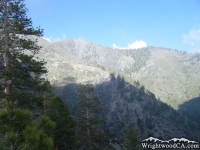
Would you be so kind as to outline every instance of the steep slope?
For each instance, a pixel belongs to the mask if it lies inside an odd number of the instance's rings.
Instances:
[[[182,137],[195,138],[199,134],[194,134],[195,132],[198,133],[198,126],[189,119],[185,117],[166,104],[156,99],[154,94],[140,86],[137,85],[137,83],[130,84],[123,79],[118,76],[116,77],[112,76],[110,80],[101,84],[96,86],[96,89],[98,93],[100,98],[104,103],[104,108],[105,108],[104,112],[107,117],[106,128],[107,126],[107,132],[119,139],[122,138],[123,133],[128,124],[132,124],[138,135],[141,140],[151,136],[156,137],[162,139],[169,139],[173,137]]]
[[[183,137],[191,139],[196,139],[196,133],[200,132],[198,130],[197,124],[182,115],[169,106],[156,99],[154,94],[142,86],[140,86],[138,82],[133,81],[132,77],[138,78],[144,74],[145,76],[145,68],[150,68],[155,66],[156,60],[151,60],[150,57],[153,57],[157,52],[153,55],[151,51],[147,48],[136,50],[131,50],[127,51],[123,50],[115,50],[96,45],[83,40],[77,39],[79,40],[73,40],[56,43],[51,43],[45,44],[44,48],[35,56],[41,59],[45,59],[48,72],[45,77],[56,87],[55,91],[67,102],[72,113],[74,114],[78,105],[78,101],[75,95],[76,90],[80,84],[90,83],[94,85],[97,93],[102,101],[104,110],[102,116],[106,117],[106,123],[103,127],[106,132],[114,139],[121,142],[123,139],[125,130],[128,124],[132,124],[136,130],[141,140],[150,136],[166,139],[177,137]],[[124,73],[129,72],[124,79],[108,71],[108,69],[113,69],[112,66],[116,68],[115,72]],[[172,52],[178,55],[178,53]]]
[[[102,72],[100,68],[96,67],[96,65],[90,63],[90,64],[86,61],[78,58],[76,57],[72,54],[68,52],[53,44],[50,44],[42,49],[36,56],[40,59],[45,59],[46,63],[47,61],[46,67],[48,68],[48,72],[46,75],[46,79],[47,77],[49,81],[56,86],[62,86],[68,83],[78,83],[91,82],[95,84],[96,84],[102,81],[104,77],[108,76],[108,73],[104,72]]]
[[[106,122],[103,127],[106,132],[111,138],[113,143],[117,144],[121,143],[124,139],[124,134],[127,127],[130,123],[133,126],[139,136],[140,141],[151,136],[156,137],[160,139],[170,139],[174,137],[184,137],[190,139],[197,140],[199,131],[198,125],[169,106],[160,101],[155,98],[154,94],[135,83],[133,85],[127,82],[121,77],[117,77],[110,75],[105,81],[94,86],[99,97],[102,102],[103,111],[101,115],[105,118]],[[57,94],[61,90],[60,96],[66,101],[72,112],[74,115],[78,104],[78,100],[75,95],[77,89],[80,84],[68,84],[63,87],[57,87]]]
[[[134,74],[136,79],[138,79],[143,85],[154,93],[161,99],[159,100],[166,102],[172,106],[177,109],[179,105],[185,102],[190,99],[199,95],[200,79],[200,61],[192,58],[198,57],[198,54],[186,54],[178,52],[157,48],[150,48],[151,54],[150,58],[146,62],[146,66],[140,69],[139,72]]]
[[[98,45],[94,44],[82,39],[76,39],[72,40],[55,43],[55,45],[76,56],[84,60],[101,65],[110,70],[112,70],[118,73],[127,75],[129,77],[139,81],[147,88],[151,91],[157,95],[155,96],[161,100],[161,101],[166,102],[171,105],[176,109],[178,109],[178,106],[190,99],[199,95],[200,82],[200,67],[199,54],[187,54],[185,53],[162,48],[154,47],[148,47],[139,49],[129,50],[120,50],[108,48]]]
[[[200,97],[196,97],[194,98],[193,98],[179,106],[179,111],[183,114],[187,116],[200,125],[200,112],[199,108],[200,104]]]
[[[71,40],[60,42],[55,43],[55,45],[68,52],[76,56],[81,59],[91,63],[99,64],[113,70],[119,70],[119,68],[124,68],[124,66],[128,66],[130,63],[134,63],[134,60],[130,58],[130,57],[123,54],[119,51],[113,50],[115,49],[108,48],[95,44],[94,44],[82,39],[74,39],[72,40]]]

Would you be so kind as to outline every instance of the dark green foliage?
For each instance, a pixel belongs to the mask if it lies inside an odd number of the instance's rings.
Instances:
[[[27,110],[25,110],[17,108],[16,107],[17,102],[10,102],[6,101],[5,104],[5,109],[1,109],[0,112],[1,127],[1,133],[5,134],[8,131],[17,131],[21,132],[25,127],[25,126],[31,122],[31,113]]]
[[[6,101],[5,104],[5,108],[0,110],[0,129],[1,127],[0,134],[0,149],[41,149],[52,150],[53,146],[53,138],[49,137],[48,133],[52,132],[55,125],[56,124],[51,121],[47,119],[44,125],[43,123],[42,125],[40,120],[38,124],[32,122],[32,116],[30,111],[18,108],[16,108],[17,104],[16,102],[10,102]]]
[[[53,136],[53,129],[55,128],[56,124],[56,123],[51,120],[48,116],[42,116],[38,121],[37,125],[40,130],[41,128],[42,132],[51,137]]]
[[[41,149],[45,149],[47,148],[52,149],[54,145],[53,140],[53,135],[55,127],[56,124],[47,116],[42,116],[37,122],[37,128],[39,129],[41,133],[40,138],[41,136],[40,141],[40,142],[38,146]],[[51,145],[48,145],[49,144]],[[49,147],[46,147],[47,146]]]
[[[102,122],[103,124],[103,119],[99,118],[99,115],[102,109],[100,105],[102,104],[96,95],[96,94],[93,87],[89,85],[81,85],[77,92],[77,95],[80,101],[79,105],[79,109],[77,111],[78,134],[80,135],[81,140],[81,144],[82,148],[89,150],[98,149],[106,149],[104,150],[108,149],[109,146],[108,145],[109,142],[107,136],[100,130],[100,126]]]
[[[94,142],[98,144],[92,149],[97,150],[111,150],[111,148],[108,143],[109,143],[109,138],[104,132],[98,131],[98,132],[94,134],[96,134],[94,138]]]
[[[125,136],[124,146],[125,150],[140,150],[140,148],[138,144],[139,141],[137,136],[135,132],[134,131],[133,127],[130,125],[129,125],[126,132],[126,138]]]
[[[33,29],[31,19],[26,16],[27,9],[25,7],[23,0],[6,0],[1,2],[0,12],[2,16],[2,19],[0,19],[0,28],[1,32],[0,37],[0,51],[1,49],[0,58],[1,62],[0,63],[1,67],[0,68],[0,84],[5,87],[1,89],[1,97],[9,101],[13,101],[17,100],[19,103],[19,105],[24,104],[20,107],[26,108],[29,106],[35,105],[39,106],[41,103],[36,102],[38,91],[36,89],[37,86],[43,83],[43,80],[41,80],[40,75],[47,72],[44,66],[46,62],[42,61],[39,61],[34,58],[34,54],[40,49],[36,41],[32,41],[26,38],[26,35],[42,36],[43,32],[41,29]],[[24,52],[25,49],[31,53],[28,54]],[[25,93],[33,93],[27,97]],[[6,88],[6,94],[3,93]],[[35,77],[31,75],[34,73]]]
[[[72,118],[68,109],[65,103],[57,96],[56,96],[52,98],[51,99],[48,103],[48,107],[47,114],[56,124],[56,127],[54,131],[54,139],[55,147],[59,150],[65,149],[66,150],[73,150],[77,149],[78,140],[78,136],[75,134],[76,126],[74,119]]]
[[[0,0],[0,39],[0,82],[1,86],[0,97],[1,108],[0,111],[0,124],[1,128],[0,133],[0,149],[40,149],[51,150],[53,147],[53,142],[52,135],[55,123],[50,120],[50,118],[45,116],[41,117],[34,114],[41,114],[42,106],[45,99],[44,93],[47,89],[39,87],[44,87],[45,80],[41,78],[42,74],[47,72],[44,66],[45,62],[34,59],[34,56],[41,47],[37,45],[37,40],[33,40],[27,39],[26,35],[42,36],[43,32],[40,28],[35,29],[33,28],[31,19],[26,16],[27,9],[24,4],[24,0]]]

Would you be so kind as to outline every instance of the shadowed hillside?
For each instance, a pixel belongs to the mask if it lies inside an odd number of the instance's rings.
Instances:
[[[198,128],[197,124],[182,115],[166,104],[156,99],[154,94],[143,88],[145,87],[140,86],[138,82],[133,83],[133,85],[125,81],[122,77],[111,74],[109,80],[105,82],[95,85],[95,89],[99,97],[102,102],[103,111],[101,115],[106,118],[106,122],[103,127],[105,131],[114,141],[119,143],[124,140],[124,133],[126,128],[129,124],[133,125],[136,132],[139,136],[140,140],[142,140],[151,136],[156,137],[162,139],[169,139],[175,137],[184,137],[190,139],[197,140],[197,136]],[[76,91],[80,85],[77,84],[69,84],[62,87],[57,87],[56,91],[68,105],[72,113],[74,115],[78,105],[78,100],[75,95]]]
[[[189,99],[191,99],[199,94],[200,80],[200,63],[199,54],[188,54],[167,49],[154,47],[148,47],[139,49],[127,50],[118,50],[104,47],[81,39],[77,39],[54,43],[43,42],[44,38],[41,41],[43,48],[36,56],[39,59],[44,59],[47,63],[48,73],[43,77],[50,81],[56,88],[56,92],[66,101],[73,115],[78,107],[78,101],[75,95],[76,91],[80,84],[90,83],[94,86],[99,97],[102,101],[102,105],[104,109],[102,113],[107,119],[103,128],[112,138],[115,142],[122,142],[125,130],[128,124],[132,124],[134,128],[139,136],[140,140],[152,136],[162,139],[169,139],[175,137],[184,137],[191,140],[196,138],[198,132],[197,124],[173,109],[183,104]],[[190,113],[188,108],[183,111]]]
[[[179,111],[188,117],[195,122],[199,124],[200,127],[200,97],[195,97],[197,98],[194,98],[186,102],[179,106]]]
[[[98,77],[94,80],[95,73],[98,69],[102,69],[106,72],[114,72],[118,74],[124,75],[132,79],[137,80],[147,89],[155,94],[155,96],[165,103],[170,104],[173,108],[178,109],[178,106],[182,104],[188,100],[198,96],[200,87],[200,53],[189,54],[164,48],[156,47],[147,47],[138,49],[120,50],[105,47],[90,42],[83,39],[75,39],[59,42],[51,43],[40,37],[37,42],[44,48],[35,56],[40,59],[44,59],[47,63],[46,67],[48,68],[49,72],[46,76],[51,82],[62,85],[63,81],[63,78],[72,77],[79,83],[91,80],[96,83],[100,82],[103,78],[100,79],[102,71],[98,71]],[[28,38],[36,38],[32,36]]]
[[[107,70],[110,70],[120,74],[125,75],[135,80],[137,80],[148,89],[155,94],[157,98],[166,103],[170,104],[173,108],[178,109],[179,105],[194,97],[198,96],[199,92],[200,84],[200,53],[188,54],[184,52],[174,51],[170,49],[161,48],[157,47],[147,47],[138,49],[120,50],[105,47],[90,42],[82,39],[73,39],[71,40],[63,41],[61,42],[51,43],[43,49],[46,51],[53,50],[59,54],[63,56],[73,56],[77,60],[86,62],[88,64],[93,64],[98,65],[103,67]]]

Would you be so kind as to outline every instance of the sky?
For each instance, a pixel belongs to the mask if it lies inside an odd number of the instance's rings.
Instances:
[[[33,26],[36,27],[40,26],[44,31],[44,38],[52,42],[67,40],[77,38],[81,38],[97,44],[112,48],[122,48],[120,49],[137,48],[151,46],[161,47],[186,51],[191,53],[196,52],[200,52],[200,0],[122,0],[47,0],[26,0],[25,3],[28,10],[27,15],[28,17],[32,18]]]

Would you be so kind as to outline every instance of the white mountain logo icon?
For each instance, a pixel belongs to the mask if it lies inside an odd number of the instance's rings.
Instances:
[[[155,142],[160,141],[158,142],[165,143],[163,142],[168,143],[171,141],[176,142],[184,142],[193,143],[197,143],[197,144],[199,143],[195,141],[191,141],[187,139],[183,138],[175,138],[168,140],[164,140],[164,141],[157,138],[151,137],[148,138],[143,140],[142,142],[149,141]]]

